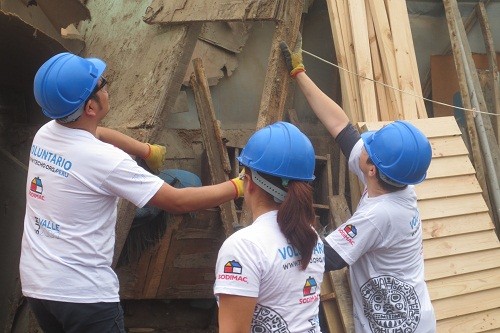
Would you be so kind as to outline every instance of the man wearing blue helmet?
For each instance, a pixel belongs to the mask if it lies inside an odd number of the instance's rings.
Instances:
[[[353,302],[355,332],[385,332],[432,333],[436,331],[436,320],[424,277],[424,266],[422,242],[422,224],[417,206],[417,198],[413,187],[425,179],[432,153],[428,140],[416,127],[405,121],[396,121],[375,132],[359,134],[339,105],[322,92],[306,74],[302,60],[301,39],[292,52],[283,41],[280,46],[291,75],[296,81],[314,112],[337,142],[349,162],[349,168],[366,185],[359,204],[351,218],[325,238],[326,270],[335,270],[349,266],[350,284]]]
[[[119,281],[111,266],[113,257],[118,198],[124,198],[139,207],[149,204],[172,213],[183,213],[213,207],[242,195],[242,180],[236,179],[212,186],[181,188],[175,188],[139,166],[128,154],[144,158],[150,168],[157,169],[164,163],[164,147],[146,144],[113,130],[97,126],[109,111],[109,98],[105,79],[102,75],[107,66],[101,59],[83,58],[70,53],[61,53],[52,57],[41,66],[34,79],[34,95],[44,114],[53,119],[39,129],[34,138],[30,153],[27,186],[26,210],[20,264],[22,291],[35,315],[41,328],[46,332],[124,332],[123,313],[119,301]]]

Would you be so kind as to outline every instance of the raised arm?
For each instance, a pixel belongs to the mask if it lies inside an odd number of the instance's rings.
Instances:
[[[317,86],[306,74],[302,58],[302,39],[299,34],[294,50],[292,52],[284,41],[280,43],[280,48],[292,78],[295,78],[299,86],[316,115],[334,138],[344,129],[349,122],[349,119],[341,107],[323,92]]]
[[[323,92],[317,86],[308,76],[305,72],[301,72],[296,75],[296,81],[307,100],[311,108],[329,132],[335,139],[342,129],[344,129],[349,122],[349,119],[346,114],[340,106]]]

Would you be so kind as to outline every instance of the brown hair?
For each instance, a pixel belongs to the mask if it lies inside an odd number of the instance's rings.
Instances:
[[[302,270],[306,269],[313,254],[313,250],[317,243],[318,237],[312,226],[315,219],[315,212],[313,206],[313,190],[311,185],[302,181],[294,181],[290,180],[288,184],[287,189],[287,194],[278,211],[277,218],[279,227],[281,231],[292,245],[300,252],[302,258],[301,265]]]

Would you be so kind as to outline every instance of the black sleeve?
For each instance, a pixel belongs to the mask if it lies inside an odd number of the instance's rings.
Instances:
[[[348,266],[347,264],[333,248],[325,241],[323,241],[324,242],[325,258],[325,271],[329,271],[338,270]]]
[[[335,139],[344,155],[348,159],[353,148],[360,138],[360,134],[352,124],[353,123],[348,123],[344,129],[339,133]]]

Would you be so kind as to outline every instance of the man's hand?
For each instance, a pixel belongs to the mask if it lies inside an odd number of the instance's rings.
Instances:
[[[244,195],[244,181],[245,173],[245,169],[244,167],[238,176],[238,177],[231,179],[231,181],[233,184],[235,188],[235,199],[238,198],[243,197]]]
[[[280,48],[283,55],[288,68],[290,70],[290,74],[294,79],[297,74],[301,72],[305,72],[305,68],[303,64],[302,51],[302,37],[299,32],[294,50],[291,52],[288,46],[284,41],[280,41]]]
[[[149,168],[153,171],[157,173],[159,172],[160,168],[164,165],[166,156],[166,147],[159,145],[146,143],[149,147],[149,151],[147,156],[143,158]]]

